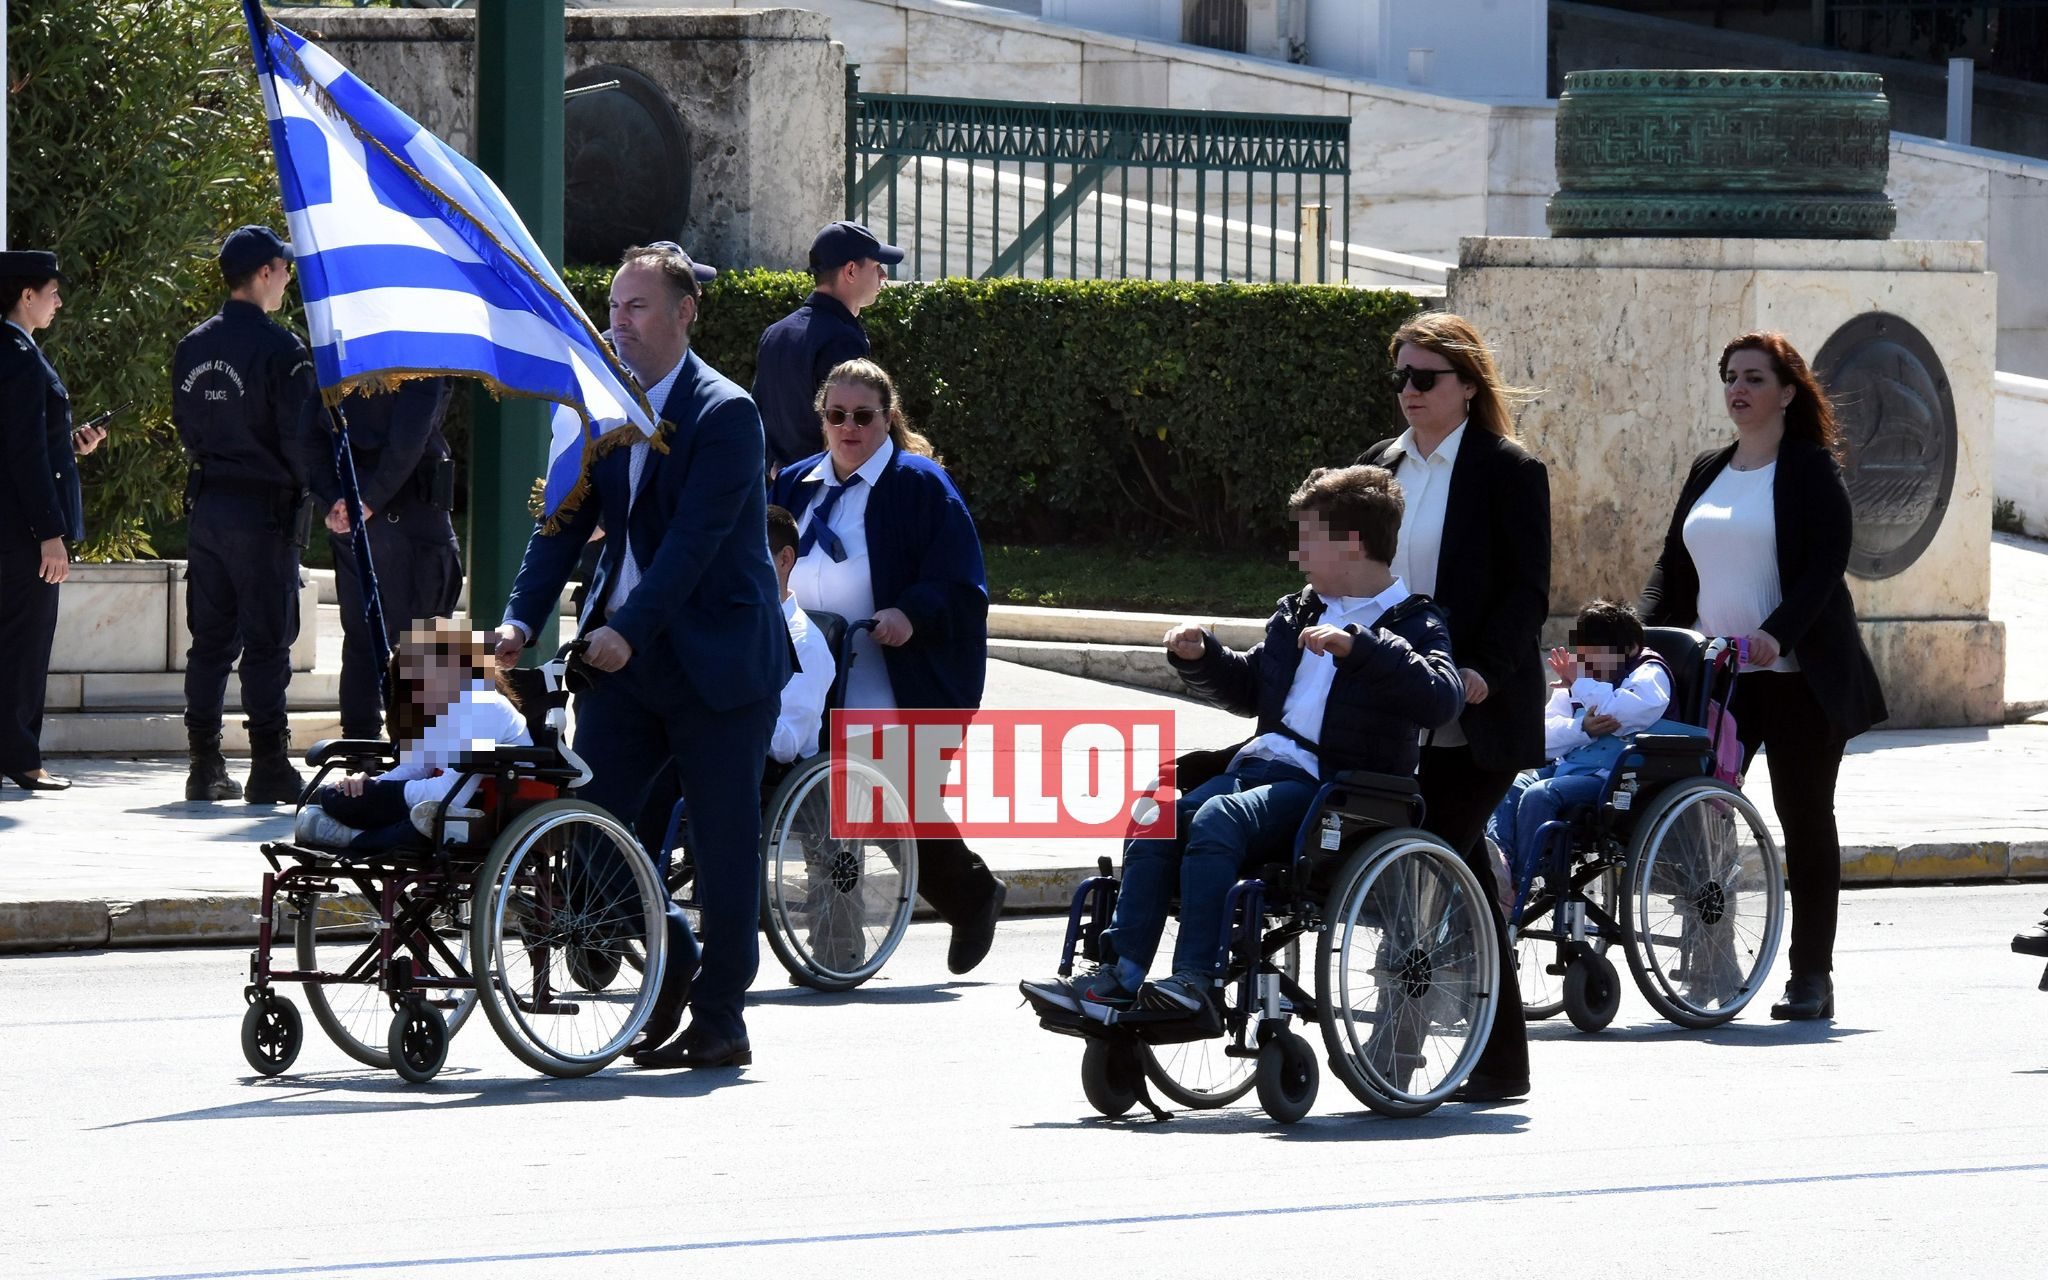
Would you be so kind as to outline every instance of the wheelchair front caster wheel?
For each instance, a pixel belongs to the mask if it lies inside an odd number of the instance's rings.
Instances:
[[[1305,1039],[1289,1031],[1283,1031],[1263,1041],[1259,1049],[1256,1072],[1256,1089],[1261,1108],[1275,1121],[1289,1125],[1306,1116],[1313,1105],[1319,1087],[1319,1069],[1311,1047]]]
[[[1127,1047],[1113,1045],[1105,1040],[1089,1039],[1082,1058],[1081,1077],[1083,1091],[1090,1105],[1105,1117],[1116,1118],[1126,1114],[1138,1102],[1138,1087],[1144,1068],[1137,1054]]]
[[[1595,1033],[1605,1029],[1613,1020],[1619,1008],[1621,987],[1616,969],[1604,956],[1589,951],[1576,956],[1568,963],[1562,985],[1562,998],[1569,1020],[1582,1032]]]
[[[293,1064],[303,1044],[303,1026],[300,1014],[292,1001],[282,996],[265,993],[253,999],[246,1010],[241,1029],[241,1043],[245,1058],[254,1070],[265,1076],[275,1076],[287,1070]]]
[[[432,1079],[444,1065],[450,1038],[446,1021],[439,1009],[422,1001],[407,1001],[394,1015],[387,1038],[387,1047],[394,1068],[403,1079],[413,1083],[423,1083]]]

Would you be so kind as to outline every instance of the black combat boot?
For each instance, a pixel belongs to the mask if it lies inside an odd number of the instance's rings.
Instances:
[[[303,776],[293,767],[289,754],[290,735],[288,730],[251,734],[252,764],[244,795],[249,804],[289,804],[297,802],[304,786]]]
[[[242,787],[229,776],[226,763],[221,751],[221,734],[217,731],[207,732],[188,730],[190,766],[184,797],[189,801],[215,801],[239,799],[243,793]]]

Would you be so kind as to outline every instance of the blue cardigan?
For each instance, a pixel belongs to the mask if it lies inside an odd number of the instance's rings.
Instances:
[[[898,608],[909,618],[914,632],[907,645],[882,648],[897,705],[906,708],[976,709],[980,706],[986,674],[988,598],[980,543],[971,515],[942,465],[898,448],[870,494],[864,521],[875,609]],[[821,480],[804,480],[828,456],[820,452],[784,468],[773,483],[769,500],[800,518],[826,487]]]

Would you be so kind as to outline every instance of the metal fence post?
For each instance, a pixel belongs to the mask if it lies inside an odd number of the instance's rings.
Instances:
[[[1304,205],[1299,208],[1299,225],[1296,251],[1299,259],[1314,261],[1314,272],[1312,277],[1297,266],[1297,280],[1306,280],[1311,278],[1320,283],[1326,280],[1328,249],[1327,208],[1322,205]]]

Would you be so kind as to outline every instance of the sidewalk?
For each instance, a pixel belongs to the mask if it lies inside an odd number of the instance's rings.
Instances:
[[[30,795],[10,786],[0,789],[0,951],[238,941],[253,938],[256,894],[264,868],[256,845],[289,833],[289,812],[252,806],[191,804],[181,800],[185,765],[180,758],[68,759],[59,766],[79,784],[61,795]],[[1844,764],[1838,796],[1846,878],[1862,884],[2048,876],[2048,722],[1973,729],[1875,732],[1856,740]],[[988,707],[1174,709],[1179,750],[1224,745],[1243,737],[1244,721],[1183,699],[997,662],[990,665]],[[1012,887],[1008,908],[1018,913],[1064,909],[1072,889],[1117,842],[1101,841],[990,841],[976,846]],[[1767,779],[1760,768],[1750,790],[1775,828]]]

